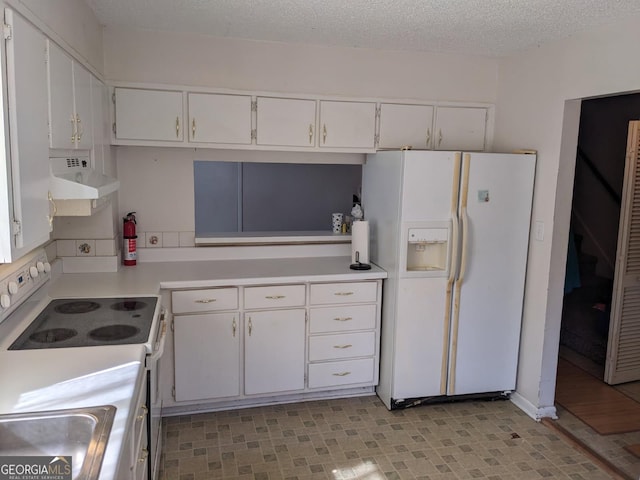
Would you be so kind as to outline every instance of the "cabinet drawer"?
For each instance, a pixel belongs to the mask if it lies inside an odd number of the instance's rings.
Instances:
[[[172,309],[173,313],[193,313],[224,310],[233,310],[238,309],[238,288],[222,288],[198,290],[178,291],[172,292]]]
[[[244,293],[244,304],[245,308],[250,309],[305,306],[305,285],[276,285],[274,286],[252,287],[245,288]]]
[[[344,334],[311,336],[309,340],[309,362],[323,360],[334,360],[347,358],[371,356],[375,355],[375,332],[371,331],[369,332],[350,333]]]
[[[369,305],[345,306],[318,308],[312,308],[310,311],[310,333],[322,333],[374,329],[376,325],[376,304],[367,304]]]
[[[346,282],[344,283],[318,284],[311,285],[311,294],[310,298],[311,304],[339,304],[346,303],[375,302],[377,298],[377,282]]]
[[[315,388],[346,385],[353,384],[374,383],[374,358],[365,358],[365,359],[309,364],[308,384],[309,388]]]

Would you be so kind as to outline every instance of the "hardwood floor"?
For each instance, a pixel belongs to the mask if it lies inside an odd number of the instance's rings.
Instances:
[[[558,364],[558,376],[562,381],[557,382],[556,395],[556,402],[569,411],[602,435],[616,434],[640,431],[640,404],[619,391],[615,388],[606,384],[590,374],[561,357]]]
[[[640,431],[606,435],[601,435],[592,428],[559,404],[557,404],[558,418],[555,422],[559,428],[568,432],[575,441],[580,443],[587,449],[615,468],[621,471],[625,478],[636,480],[640,477],[640,460],[633,451],[628,448],[640,444]],[[572,363],[593,374],[598,378],[603,378],[604,368],[571,350],[560,346],[560,357],[567,359]],[[640,403],[640,381],[626,384],[615,386],[616,391],[623,393]],[[556,390],[562,389],[571,379],[567,379],[563,370],[559,368],[557,380]],[[583,395],[576,390],[576,396]]]

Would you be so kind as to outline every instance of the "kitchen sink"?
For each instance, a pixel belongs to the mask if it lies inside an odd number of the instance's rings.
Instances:
[[[0,415],[0,456],[14,455],[19,456],[72,456],[72,479],[94,479],[98,477],[116,410],[113,405],[40,412]]]

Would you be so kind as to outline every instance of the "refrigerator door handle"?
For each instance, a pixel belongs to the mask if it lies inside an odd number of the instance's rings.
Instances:
[[[461,209],[462,231],[462,245],[460,265],[460,270],[457,281],[461,284],[463,282],[466,271],[468,252],[468,239],[469,235],[468,220],[467,210],[465,206]]]
[[[459,224],[459,220],[455,214],[452,214],[451,218],[451,222],[452,228],[451,230],[452,234],[450,239],[451,243],[451,251],[450,256],[448,282],[451,283],[455,280],[457,272],[458,264],[458,260],[459,254],[458,250]]]

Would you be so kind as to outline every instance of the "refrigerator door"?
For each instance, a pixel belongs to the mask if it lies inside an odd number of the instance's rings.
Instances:
[[[450,368],[447,394],[452,395],[515,390],[524,288],[528,248],[533,186],[536,159],[534,155],[473,153],[463,155],[461,188],[459,212],[462,227],[460,279],[456,282],[450,351]]]
[[[446,372],[448,341],[448,336],[445,336],[447,325],[445,321],[445,299],[447,283],[447,278],[410,278],[398,280],[397,306],[395,322],[395,347],[393,369],[393,380],[392,398],[397,401],[407,399],[442,395],[446,380]]]

